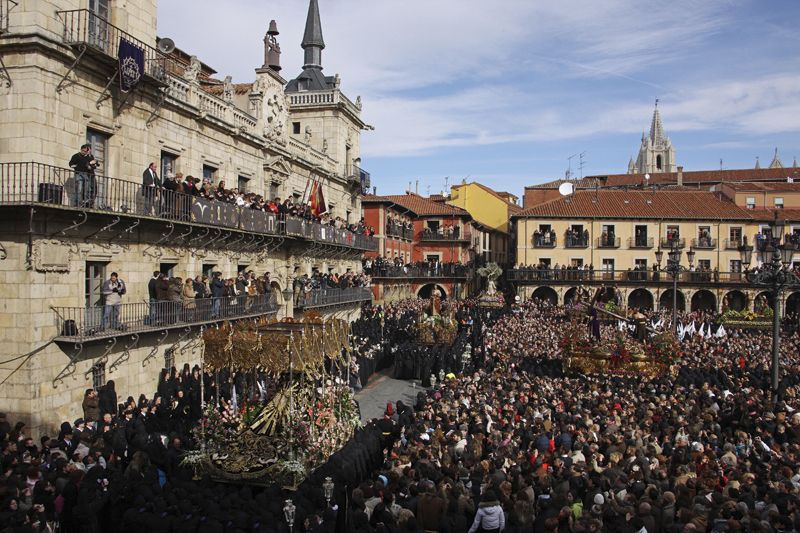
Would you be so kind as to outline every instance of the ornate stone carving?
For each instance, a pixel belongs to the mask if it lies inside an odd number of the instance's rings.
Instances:
[[[322,149],[322,153],[326,154],[328,149],[328,144],[327,139],[324,139],[323,142]]]
[[[71,253],[70,247],[57,240],[38,240],[34,242],[33,251],[33,260],[35,269],[40,272],[69,272],[70,267]]]
[[[268,140],[285,146],[288,142],[286,137],[285,128],[288,112],[288,108],[282,87],[276,82],[266,77],[262,77],[266,85],[263,90],[263,100],[265,104],[263,108],[264,116],[264,123],[263,136]]]
[[[227,76],[223,83],[223,100],[229,103],[233,101],[235,92],[234,93],[234,88],[232,82],[232,76]]]
[[[312,137],[312,132],[311,128],[308,124],[305,128],[304,137],[306,144],[310,144]]]
[[[362,104],[361,97],[362,96],[358,95],[355,104],[356,107],[359,111],[362,110]]]
[[[192,55],[190,59],[190,64],[184,70],[184,77],[187,81],[192,82],[196,80],[198,75],[201,70],[201,64],[196,55]]]

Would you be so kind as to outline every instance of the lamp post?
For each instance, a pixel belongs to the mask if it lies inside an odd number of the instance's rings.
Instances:
[[[689,271],[694,261],[695,253],[691,248],[687,253],[687,257],[689,264],[689,269],[680,264],[682,252],[677,247],[677,242],[674,242],[668,253],[668,259],[663,271],[667,272],[673,278],[673,294],[672,317],[673,332],[677,333],[677,280],[681,273]],[[660,270],[663,257],[663,251],[659,248],[655,253],[657,262]]]
[[[773,331],[771,393],[773,406],[777,403],[777,394],[779,382],[780,315],[780,294],[783,290],[800,287],[800,281],[791,271],[792,260],[797,247],[791,243],[781,244],[785,225],[785,220],[778,220],[776,211],[775,218],[770,224],[773,241],[778,243],[776,247],[771,244],[763,245],[759,251],[761,266],[753,271],[748,270],[752,259],[753,247],[748,245],[745,238],[742,245],[738,247],[742,264],[745,270],[746,279],[754,285],[769,288],[773,301]]]
[[[292,531],[295,518],[296,508],[292,501],[287,499],[285,502],[285,505],[283,509],[285,519],[289,526],[290,532]]]
[[[334,484],[331,477],[326,477],[324,482],[322,485],[325,497],[329,507],[330,505],[330,501],[332,497],[334,488]]]

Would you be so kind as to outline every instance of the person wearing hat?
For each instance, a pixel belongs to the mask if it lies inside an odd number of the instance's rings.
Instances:
[[[505,527],[505,517],[501,506],[493,490],[490,489],[484,492],[483,500],[478,507],[478,511],[471,527],[468,533],[474,533],[480,528],[483,533],[500,533]]]

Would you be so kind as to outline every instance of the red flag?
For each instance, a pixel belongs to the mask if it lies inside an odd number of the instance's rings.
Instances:
[[[327,211],[327,209],[322,190],[322,186],[320,182],[315,182],[310,196],[311,200],[312,215],[316,217]]]

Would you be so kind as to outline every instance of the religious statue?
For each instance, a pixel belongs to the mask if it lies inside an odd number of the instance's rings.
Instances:
[[[327,153],[328,148],[328,144],[327,139],[324,139],[323,142],[322,149],[322,153]]]
[[[190,64],[184,68],[184,77],[187,81],[191,82],[195,81],[197,77],[201,70],[201,64],[196,55],[192,55],[190,59]]]
[[[311,127],[307,125],[305,128],[304,137],[307,144],[311,142],[312,136],[312,132]]]
[[[441,298],[442,294],[438,287],[439,286],[435,286],[431,292],[430,297],[430,316],[436,316],[440,314]]]
[[[499,277],[502,272],[501,267],[494,262],[490,262],[485,266],[478,269],[478,274],[483,277],[487,277],[487,287],[486,294],[489,296],[493,296],[497,292],[495,280]]]
[[[227,102],[232,102],[234,98],[234,88],[232,82],[232,76],[227,76],[223,83],[223,99]]]

